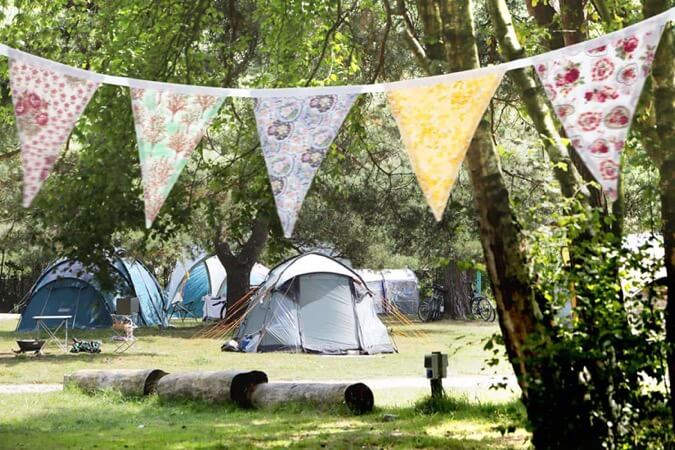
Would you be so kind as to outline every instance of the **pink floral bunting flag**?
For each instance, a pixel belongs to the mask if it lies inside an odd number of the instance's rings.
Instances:
[[[222,105],[224,97],[204,95],[187,95],[158,90],[142,89],[131,89],[132,107],[135,123],[142,174],[145,206],[146,228],[151,226],[183,169],[186,165],[189,157],[201,140],[206,130]]]
[[[255,114],[258,131],[277,209],[285,236],[291,236],[303,201],[311,185],[313,179],[331,144],[335,138],[357,95],[318,95],[303,97],[277,97],[256,99]]]
[[[21,155],[23,171],[23,205],[28,208],[49,175],[75,125],[98,87],[99,83],[82,79],[52,69],[29,63],[19,58],[11,57],[9,61],[9,74],[13,103],[21,148]]]
[[[536,69],[547,94],[573,145],[590,171],[600,184],[609,199],[616,200],[621,155],[633,116],[646,78],[649,72],[663,28],[639,31],[608,43],[549,63],[536,65]]]

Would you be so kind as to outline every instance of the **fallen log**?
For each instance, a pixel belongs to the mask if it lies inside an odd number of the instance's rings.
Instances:
[[[168,373],[158,369],[143,369],[139,370],[131,369],[99,370],[86,369],[77,371],[69,375],[64,375],[64,386],[76,386],[86,392],[92,392],[106,390],[116,390],[127,396],[139,396],[148,395],[154,393],[156,388],[157,382]]]
[[[241,407],[251,407],[251,395],[257,385],[267,383],[268,379],[266,373],[259,371],[238,371],[195,372],[177,373],[168,375],[160,380],[157,386],[157,393],[162,400],[200,400],[212,403],[225,403],[232,402]]]
[[[256,387],[251,398],[252,405],[258,408],[271,408],[282,404],[293,403],[303,403],[321,407],[346,405],[353,413],[362,414],[372,411],[374,404],[374,396],[369,387],[362,383],[344,384],[312,383],[266,383]]]

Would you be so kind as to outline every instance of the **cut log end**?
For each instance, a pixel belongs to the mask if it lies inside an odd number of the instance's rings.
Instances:
[[[158,369],[154,369],[149,373],[145,381],[144,389],[143,391],[144,395],[148,395],[156,393],[157,385],[160,379],[168,374],[168,373]]]
[[[357,414],[362,414],[371,412],[374,407],[374,396],[370,388],[366,385],[362,383],[356,383],[348,386],[345,391],[345,402],[351,411]]]
[[[247,408],[252,407],[251,397],[253,392],[258,385],[268,382],[268,377],[263,371],[254,371],[245,372],[239,373],[233,377],[230,388],[230,395],[233,402],[239,406]]]

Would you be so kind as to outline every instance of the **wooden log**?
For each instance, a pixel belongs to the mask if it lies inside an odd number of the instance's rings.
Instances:
[[[139,396],[148,395],[154,393],[156,388],[157,382],[168,373],[158,369],[143,369],[139,370],[131,369],[99,370],[94,370],[86,369],[77,371],[69,375],[64,375],[64,386],[76,386],[86,392],[92,392],[112,389],[120,392],[126,396]]]
[[[268,408],[287,403],[303,403],[315,406],[339,406],[346,405],[353,413],[362,414],[372,411],[374,404],[374,397],[370,388],[363,383],[343,384],[315,383],[265,383],[256,387],[251,398],[252,405],[258,408]]]
[[[260,371],[246,371],[232,370],[234,371],[192,372],[170,374],[160,380],[157,387],[157,393],[162,400],[199,400],[214,403],[225,403],[232,402],[242,407],[251,407],[251,395],[255,387],[268,381],[267,375]]]

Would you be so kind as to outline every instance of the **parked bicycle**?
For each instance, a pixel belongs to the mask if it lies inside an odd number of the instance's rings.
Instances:
[[[492,304],[485,296],[481,295],[475,295],[475,293],[470,302],[470,306],[471,314],[476,318],[480,318],[487,322],[493,322],[496,318],[496,310]]]
[[[428,322],[438,320],[442,318],[445,306],[444,303],[444,294],[447,290],[446,288],[438,284],[433,284],[433,290],[431,298],[426,298],[420,301],[418,308],[418,316],[422,322]]]

